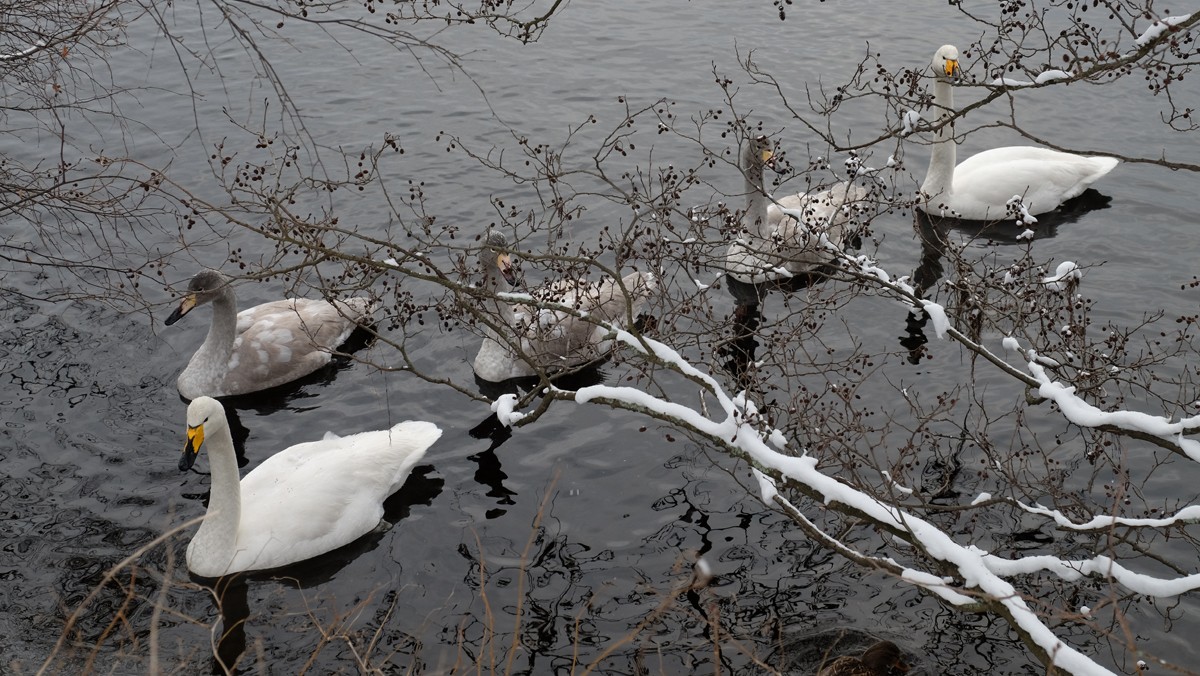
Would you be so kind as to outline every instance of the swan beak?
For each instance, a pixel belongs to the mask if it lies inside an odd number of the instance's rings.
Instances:
[[[768,149],[764,149],[761,153],[762,162],[766,166],[775,169],[774,163],[773,162],[774,158],[774,154],[772,150]]]
[[[956,80],[961,77],[961,71],[957,60],[953,59],[947,59],[945,62],[945,75],[949,78]]]
[[[165,325],[169,326],[175,323],[189,312],[196,307],[196,297],[193,293],[185,295],[180,304],[165,321]]]
[[[204,440],[204,430],[203,423],[194,427],[189,426],[187,432],[187,441],[181,458],[179,462],[179,470],[186,471],[192,467],[197,457]]]
[[[500,273],[508,284],[515,285],[515,276],[510,255],[506,253],[502,253],[497,256],[497,266]]]

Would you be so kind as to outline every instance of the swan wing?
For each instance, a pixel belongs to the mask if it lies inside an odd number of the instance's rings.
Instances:
[[[530,347],[530,353],[543,367],[572,366],[594,360],[597,355],[594,350],[592,337],[597,327],[592,323],[567,311],[544,308],[534,308],[527,322],[523,322],[524,334]],[[566,278],[555,280],[534,292],[534,297],[538,300],[567,307],[585,315],[590,315],[600,303],[606,291],[601,286],[583,279]]]
[[[238,394],[265,389],[295,380],[319,369],[331,360],[331,351],[345,341],[370,310],[370,302],[363,298],[353,298],[335,303],[308,299],[290,299],[268,303],[250,308],[238,314],[238,330],[221,388],[223,394]]]
[[[253,330],[261,330],[260,325],[281,326],[298,329],[314,344],[331,348],[341,344],[372,309],[369,299],[358,297],[336,302],[298,298],[288,299],[266,303],[242,311],[237,314],[237,333],[241,335]]]
[[[494,383],[498,383],[515,378],[521,378],[534,375],[534,370],[529,364],[515,355],[509,348],[490,336],[485,336],[473,362],[473,371],[482,380]],[[527,355],[530,350],[526,349]]]
[[[657,277],[651,272],[632,272],[625,275],[619,284],[611,277],[606,278],[598,285],[594,286],[594,291],[589,298],[589,313],[603,320],[617,325],[624,326],[628,317],[636,316],[647,300],[658,288]]]
[[[731,243],[725,257],[725,270],[734,278],[741,282],[751,284],[762,282],[773,277],[775,269],[779,266],[768,249],[770,243],[759,238],[746,236]]]
[[[776,235],[777,246],[780,256],[786,260],[786,267],[793,272],[803,272],[831,262],[836,258],[826,245],[841,249],[845,240],[847,227],[852,220],[866,211],[868,206],[869,189],[852,182],[844,181],[824,190],[787,196],[778,200],[768,208],[768,221]]]
[[[346,545],[376,527],[383,515],[383,501],[401,487],[409,472],[442,433],[432,422],[406,421],[386,430],[368,432],[294,445],[268,458],[241,481],[242,512],[232,570],[266,569],[304,560]]]
[[[1010,146],[988,150],[974,155],[955,166],[951,203],[955,211],[968,219],[1003,218],[1007,216],[1006,204],[1014,195],[1019,195],[1032,214],[1046,213],[1057,208],[1065,201],[1079,195],[1097,180],[1112,170],[1120,162],[1115,158],[1099,156],[1085,156],[1028,146]]]
[[[296,299],[283,299],[254,306],[238,312],[236,334],[242,334],[256,323],[266,318],[283,313],[294,312]]]
[[[581,318],[562,310],[541,309],[529,324],[528,339],[544,365],[574,366],[596,359],[605,348],[601,343],[608,330],[594,323],[598,321],[624,326],[628,317],[637,313],[648,298],[657,288],[657,278],[650,272],[631,272],[623,277],[620,284],[613,278],[607,277],[598,283],[580,279],[568,279],[556,280],[536,295],[539,299],[572,308],[585,315]]]

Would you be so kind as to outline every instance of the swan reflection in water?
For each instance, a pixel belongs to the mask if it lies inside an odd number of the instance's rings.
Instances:
[[[1038,240],[1055,237],[1060,227],[1074,223],[1090,212],[1108,208],[1112,198],[1090,188],[1052,211],[1037,216],[1037,222],[1019,225],[1012,218],[1001,221],[976,221],[930,215],[919,210],[913,210],[913,227],[921,247],[920,259],[910,278],[917,296],[923,299],[944,274],[945,261],[953,233],[962,236],[964,244],[976,243],[981,245],[1030,246]],[[759,344],[755,335],[761,321],[761,307],[772,292],[790,294],[828,280],[837,273],[835,266],[823,266],[806,273],[759,283],[747,283],[730,274],[725,275],[725,282],[736,303],[731,319],[732,336],[719,343],[718,350],[727,371],[742,383],[755,359],[755,351]],[[927,354],[924,347],[929,341],[926,331],[929,316],[923,312],[905,312],[904,317],[905,328],[898,341],[907,352],[909,363],[918,364]]]
[[[914,209],[914,230],[921,247],[920,259],[911,276],[914,292],[920,298],[926,298],[928,292],[944,275],[944,261],[950,248],[975,244],[983,246],[1035,246],[1037,241],[1057,236],[1060,227],[1075,223],[1090,212],[1109,208],[1112,198],[1089,187],[1081,194],[1065,202],[1055,210],[1037,216],[1036,223],[1018,225],[1013,219],[998,221],[979,221],[935,216]],[[917,364],[925,354],[924,347],[928,340],[925,330],[929,317],[925,312],[907,314],[904,335],[900,337],[900,344],[908,351],[910,363]],[[951,233],[956,233],[963,238],[957,242],[951,242]]]
[[[468,432],[471,437],[477,439],[488,439],[490,443],[486,449],[468,457],[477,464],[474,479],[487,489],[486,496],[496,498],[498,507],[487,511],[484,516],[489,519],[497,518],[508,512],[506,507],[514,504],[517,493],[503,484],[508,475],[503,471],[501,460],[495,451],[512,437],[512,428],[501,423],[496,413],[491,413]],[[590,364],[561,373],[548,380],[557,389],[574,391],[589,386],[603,383],[607,379],[602,367],[607,361],[606,357]],[[481,394],[494,401],[505,395],[519,395],[544,385],[544,381],[539,377],[512,378],[498,383],[486,381],[476,375],[476,383]]]

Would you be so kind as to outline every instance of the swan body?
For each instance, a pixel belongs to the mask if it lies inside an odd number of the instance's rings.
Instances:
[[[238,312],[234,293],[228,277],[215,270],[202,270],[193,277],[180,304],[165,321],[166,325],[172,325],[199,305],[212,303],[213,315],[207,337],[177,379],[177,388],[184,398],[233,396],[271,388],[308,375],[330,362],[333,350],[343,343],[373,308],[368,298],[353,298],[335,302],[295,298],[269,302]]]
[[[846,234],[846,226],[862,209],[869,194],[867,189],[850,181],[843,181],[825,190],[788,196],[773,202],[766,194],[762,171],[773,156],[767,137],[758,137],[751,140],[741,154],[739,165],[745,178],[747,205],[742,219],[740,237],[731,244],[726,255],[726,270],[738,281],[753,284],[776,278],[809,272],[836,259],[834,251],[842,248]]]
[[[187,414],[187,442],[180,464],[181,470],[191,469],[201,447],[207,446],[211,472],[211,492],[207,514],[186,550],[187,569],[201,577],[217,577],[237,572],[274,568],[305,560],[345,545],[376,528],[383,517],[383,500],[400,488],[412,468],[441,434],[441,430],[430,422],[404,421],[387,430],[365,432],[343,437],[328,435],[322,440],[294,445],[269,457],[239,482],[238,467],[228,423],[221,403],[209,397],[198,397],[189,404]]]
[[[787,271],[794,274],[805,273],[832,262],[835,257],[829,248],[842,249],[847,235],[846,226],[857,216],[863,212],[870,192],[866,187],[844,180],[825,190],[786,196],[768,206],[768,223],[778,244],[778,250]]]
[[[866,649],[860,657],[852,656],[840,656],[825,666],[818,672],[818,676],[888,676],[894,673],[905,673],[909,669],[898,646],[890,641],[879,641]]]
[[[505,335],[500,335],[491,327],[485,327],[483,341],[473,363],[474,372],[482,380],[495,383],[536,375],[539,370],[559,371],[582,366],[603,356],[611,347],[604,338],[611,332],[604,324],[622,328],[630,317],[635,317],[651,294],[658,289],[657,277],[650,272],[631,272],[619,280],[608,277],[598,283],[564,278],[530,293],[530,300],[564,306],[586,316],[581,318],[571,312],[520,305],[505,297],[514,281],[510,256],[502,250],[508,246],[503,233],[491,230],[479,255],[479,262],[484,274],[483,288],[489,292],[484,309]]]
[[[1116,158],[1101,156],[1086,156],[1029,146],[1009,146],[981,152],[956,165],[956,145],[946,125],[938,129],[932,148],[928,170],[921,189],[923,202],[917,206],[926,213],[968,220],[1001,220],[1009,216],[1009,202],[1016,196],[1033,216],[1055,210],[1065,201],[1078,196],[1093,183],[1116,167],[1119,162]],[[945,45],[936,51],[932,63],[935,76],[934,104],[943,116],[952,115],[954,108],[952,82],[960,76],[958,49],[951,45]]]

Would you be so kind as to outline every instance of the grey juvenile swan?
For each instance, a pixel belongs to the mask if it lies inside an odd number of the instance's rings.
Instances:
[[[851,181],[842,181],[825,190],[786,196],[774,202],[767,196],[764,179],[764,169],[773,158],[769,138],[760,136],[751,139],[741,153],[739,164],[745,179],[746,207],[738,237],[730,246],[726,255],[726,270],[738,281],[754,284],[790,275],[806,273],[836,260],[835,250],[842,249],[847,233],[846,227],[852,217],[864,208],[870,191]]]
[[[206,338],[177,379],[178,390],[184,398],[231,396],[268,389],[303,377],[329,363],[332,351],[347,339],[357,325],[373,308],[368,298],[353,298],[335,302],[294,298],[270,302],[238,312],[234,293],[228,277],[216,270],[202,270],[190,280],[187,293],[164,324],[171,325],[202,304],[212,303],[213,313],[210,328]]]
[[[555,371],[581,366],[602,357],[608,348],[603,339],[610,330],[569,312],[515,304],[512,298],[506,298],[514,281],[507,239],[499,231],[489,231],[477,259],[485,277],[481,287],[489,293],[485,301],[487,314],[506,333],[502,337],[489,327],[484,329],[485,336],[473,363],[474,372],[482,380],[497,383],[511,379],[535,375],[537,369],[512,349],[510,343],[518,345],[526,357],[540,368]],[[624,326],[627,318],[637,314],[645,301],[657,288],[657,278],[650,272],[631,272],[619,281],[609,277],[598,283],[581,280],[559,280],[533,293],[530,299],[570,307],[591,318],[617,326]]]

